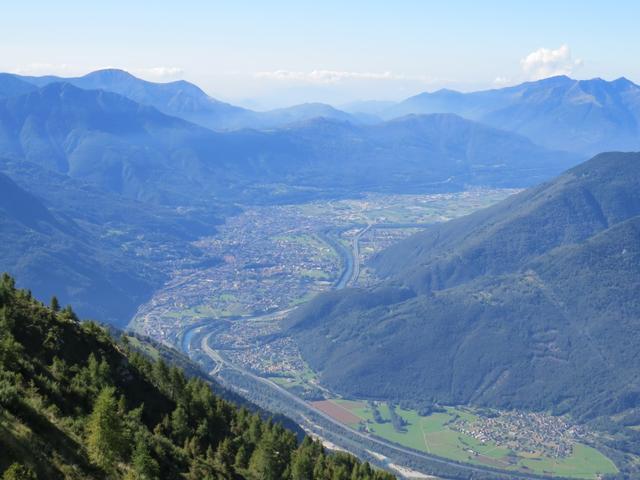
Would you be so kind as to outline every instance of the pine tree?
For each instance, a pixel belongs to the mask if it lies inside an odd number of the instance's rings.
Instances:
[[[234,463],[234,468],[238,470],[247,469],[249,460],[250,456],[244,444],[243,443],[239,448],[235,456]]]
[[[59,312],[61,307],[60,308],[60,304],[56,296],[52,296],[50,303],[50,307],[53,312]]]
[[[322,455],[317,457],[314,467],[313,472],[313,478],[320,480],[326,478],[327,467],[326,466],[325,457]]]
[[[158,478],[159,474],[159,466],[156,460],[151,455],[148,443],[144,435],[140,434],[137,437],[133,452],[131,457],[132,475],[129,476],[133,480],[153,480]]]
[[[270,442],[262,441],[256,448],[251,457],[249,464],[249,470],[255,478],[258,478],[262,480],[277,480],[278,478],[275,474],[275,470],[274,466],[275,462],[274,453],[271,447]]]
[[[70,305],[63,309],[61,313],[62,313],[63,317],[67,319],[78,323],[79,319],[75,313]]]
[[[171,415],[171,430],[174,438],[178,443],[182,443],[186,440],[188,435],[190,432],[189,427],[188,416],[185,409],[182,405],[178,405]]]
[[[214,463],[217,469],[224,473],[228,475],[232,473],[233,469],[234,458],[234,454],[231,441],[229,437],[227,437],[219,444],[217,449],[214,455]]]
[[[124,448],[122,429],[122,422],[119,414],[118,403],[115,396],[115,389],[111,387],[107,387],[101,391],[96,400],[93,411],[89,419],[87,427],[87,446],[90,460],[94,463],[106,471],[114,471],[117,462],[121,459]]]
[[[292,457],[291,466],[291,476],[292,480],[313,480],[314,461],[309,448],[302,446],[297,450]]]

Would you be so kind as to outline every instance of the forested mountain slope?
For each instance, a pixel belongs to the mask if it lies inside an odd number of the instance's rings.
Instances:
[[[391,479],[391,475],[377,471],[345,454],[327,455],[319,444],[306,439],[298,446],[294,433],[217,397],[205,381],[187,378],[181,370],[161,362],[153,362],[130,347],[126,336],[117,342],[101,327],[94,323],[80,323],[70,307],[61,310],[55,299],[48,308],[32,298],[29,292],[16,290],[12,279],[5,275],[0,279],[0,468],[6,478],[39,479],[220,479],[278,480],[283,479]]]
[[[376,287],[331,293],[309,303],[290,319],[291,329],[311,366],[321,372],[323,381],[340,392],[352,396],[411,400],[416,403],[473,404],[567,412],[584,419],[613,414],[640,406],[640,365],[636,349],[640,336],[640,178],[640,154],[604,153],[543,185],[527,190],[483,211],[443,224],[435,225],[379,254],[371,263],[385,280]]]

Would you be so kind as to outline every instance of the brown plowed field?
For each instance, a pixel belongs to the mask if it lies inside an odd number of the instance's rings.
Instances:
[[[349,424],[355,424],[359,423],[361,419],[345,408],[330,401],[326,400],[322,401],[311,402],[311,405],[315,408],[323,412],[342,423]]]

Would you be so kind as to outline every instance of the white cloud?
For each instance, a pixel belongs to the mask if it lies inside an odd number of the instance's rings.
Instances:
[[[71,65],[65,64],[37,63],[29,63],[31,64],[24,65],[11,69],[11,72],[21,75],[31,75],[35,76],[46,75],[68,75],[77,73],[77,69]]]
[[[14,68],[10,70],[13,73],[24,75],[42,76],[43,75],[56,75],[64,77],[69,77],[83,75],[89,72],[109,68],[122,68],[122,66],[100,65],[82,65],[84,66],[65,64],[39,63],[31,63]],[[169,80],[183,77],[184,72],[182,68],[166,66],[157,66],[159,67],[137,68],[123,68],[126,70],[137,76],[143,77],[152,80]]]
[[[573,59],[569,46],[565,44],[556,49],[540,48],[530,53],[520,61],[521,66],[526,76],[530,79],[535,80],[556,75],[571,75],[583,62],[579,59]]]
[[[281,81],[318,84],[334,84],[350,80],[407,80],[428,82],[432,80],[426,77],[410,76],[388,72],[358,72],[327,70],[314,70],[309,72],[280,70],[274,71],[258,72],[253,75],[257,78]]]
[[[499,87],[504,87],[509,85],[513,83],[513,81],[510,77],[502,76],[497,76],[494,80],[493,82],[494,86]]]
[[[184,72],[182,68],[177,67],[163,66],[159,66],[157,67],[143,68],[133,69],[132,72],[139,75],[159,79],[164,79],[177,78],[183,76]]]

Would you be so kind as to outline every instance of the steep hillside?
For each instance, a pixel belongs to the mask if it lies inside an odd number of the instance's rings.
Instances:
[[[0,269],[20,275],[38,295],[49,295],[57,288],[65,302],[79,300],[79,310],[93,317],[113,321],[120,315],[132,315],[136,305],[150,294],[154,276],[158,282],[159,272],[145,268],[142,263],[122,255],[115,246],[111,246],[67,217],[55,215],[38,199],[19,187],[7,177],[0,173],[0,229],[3,238],[0,247]]]
[[[584,419],[640,407],[640,366],[636,350],[639,339],[640,302],[637,295],[640,281],[640,154],[602,154],[551,181],[512,197],[488,209],[463,218],[432,227],[381,253],[371,264],[384,279],[376,288],[350,290],[319,297],[289,320],[307,361],[322,374],[323,381],[343,394],[365,397],[411,400],[416,403],[473,404],[567,412]]]
[[[0,471],[5,473],[5,478],[36,479],[244,479],[257,480],[347,478],[359,480],[394,478],[346,455],[326,455],[321,445],[308,439],[298,445],[294,434],[214,395],[209,384],[202,380],[187,378],[181,370],[161,362],[152,362],[131,347],[127,336],[115,341],[103,328],[93,323],[79,323],[70,307],[60,311],[55,299],[48,308],[33,299],[29,292],[16,290],[11,278],[5,275],[0,280]]]
[[[163,264],[176,258],[208,261],[189,243],[200,235],[212,233],[219,220],[209,214],[194,212],[179,212],[139,203],[111,195],[61,175],[57,175],[36,166],[20,162],[3,164],[13,179],[0,173],[0,270],[11,272],[43,299],[56,293],[64,304],[73,303],[82,315],[122,325],[126,324],[137,308],[164,279]]]
[[[468,93],[444,90],[414,96],[386,110],[383,116],[390,118],[413,113],[425,114],[442,112],[455,113],[503,129],[523,134],[539,144],[549,148],[594,154],[606,150],[637,150],[640,146],[640,86],[624,78],[609,82],[598,78],[589,80],[573,80],[563,75],[506,88]]]

